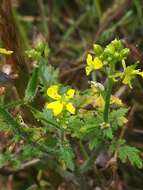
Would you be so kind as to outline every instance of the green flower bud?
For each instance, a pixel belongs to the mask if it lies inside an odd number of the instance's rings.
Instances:
[[[100,56],[102,54],[103,50],[103,49],[100,45],[96,44],[93,45],[94,51],[96,56]]]
[[[115,52],[114,57],[117,59],[119,59],[120,55],[118,52]]]
[[[41,41],[39,41],[36,45],[35,49],[40,52],[43,53],[43,52],[45,48],[45,43]]]
[[[44,53],[45,57],[48,57],[50,51],[48,46],[46,44],[45,46]]]
[[[121,51],[123,49],[123,45],[121,41],[122,40],[118,40],[116,39],[111,42],[111,43],[115,48],[116,51]]]
[[[112,57],[108,57],[107,60],[109,62],[111,62],[113,60]]]
[[[114,55],[115,51],[115,47],[111,44],[110,44],[107,46],[106,47],[104,51],[105,55],[112,56]]]
[[[41,55],[40,52],[39,52],[34,49],[29,49],[31,50],[27,50],[26,53],[29,59],[30,58],[34,60],[38,60],[39,59]]]
[[[124,48],[121,52],[121,57],[122,59],[126,59],[129,53],[130,52],[128,48]]]

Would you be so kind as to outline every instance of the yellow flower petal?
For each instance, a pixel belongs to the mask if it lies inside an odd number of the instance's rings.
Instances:
[[[91,72],[92,70],[92,67],[91,66],[87,66],[85,69],[87,77]]]
[[[131,79],[131,75],[126,74],[122,82],[124,83],[122,84],[129,84],[132,78]]]
[[[66,92],[66,96],[65,94],[67,100],[71,99],[71,97],[72,99],[75,93],[75,90],[74,89],[70,89]]]
[[[141,75],[139,76],[143,77],[143,72],[139,72],[138,75]]]
[[[47,95],[52,98],[56,100],[59,100],[61,97],[62,96],[58,94],[58,86],[57,85],[54,85],[50,86],[47,90]]]
[[[103,67],[103,64],[101,60],[97,57],[95,59],[94,57],[93,64],[93,69],[96,70],[97,70]]]
[[[60,114],[62,112],[63,108],[63,104],[59,101],[56,101],[52,102],[46,105],[47,110],[48,109],[51,109],[53,112],[54,116],[56,116]]]
[[[73,103],[68,103],[66,104],[66,108],[71,114],[75,114],[75,107],[71,104]]]
[[[0,48],[0,54],[2,54],[9,55],[13,53],[13,51],[7,50],[3,48]]]
[[[95,102],[96,106],[100,108],[103,108],[105,103],[105,102],[102,96],[100,95],[96,98]]]
[[[114,104],[118,106],[123,106],[124,105],[122,101],[122,100],[115,96],[111,95],[110,103],[113,104]]]
[[[93,59],[92,61],[92,56],[93,55],[89,54],[87,56],[86,62],[87,60],[87,65],[92,65]]]

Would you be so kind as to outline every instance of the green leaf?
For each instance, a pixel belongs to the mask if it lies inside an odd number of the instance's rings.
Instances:
[[[20,160],[17,159],[15,155],[10,152],[6,151],[8,152],[6,152],[2,154],[0,154],[0,168],[5,166],[9,165],[13,168],[15,169],[19,169],[20,167]]]
[[[140,155],[139,157],[140,152],[137,148],[126,145],[121,147],[120,146],[119,153],[119,157],[123,163],[128,161],[132,164],[131,165],[135,166],[139,168],[142,168],[143,166],[143,161],[140,157]]]
[[[22,138],[25,138],[27,135],[24,130],[23,130],[21,126],[13,117],[10,113],[1,107],[0,108],[0,124],[3,124],[1,125],[5,130],[9,130],[11,131],[16,135]]]
[[[103,131],[104,136],[109,139],[113,139],[113,133],[111,127],[107,127],[109,128],[104,128]]]
[[[49,114],[51,113],[47,111],[47,112],[42,111],[44,112],[42,112],[33,107],[29,105],[27,105],[31,110],[31,111],[36,119],[42,123],[47,124],[48,124],[50,128],[50,126],[57,128],[57,129],[61,129],[60,128],[58,124],[55,119],[56,118],[53,118],[51,114]]]
[[[122,123],[124,122],[125,116],[128,111],[128,109],[126,108],[118,108],[120,109],[114,110],[110,113],[109,118],[112,128],[116,129],[121,126]]]
[[[117,150],[117,148],[125,145],[126,143],[125,139],[118,139],[114,138],[111,143],[109,149],[111,153],[112,153]]]
[[[89,143],[89,147],[91,151],[92,150],[97,147],[101,144],[101,140],[99,138],[95,137],[91,139]]]
[[[24,145],[22,151],[21,150],[21,155],[20,155],[23,159],[24,160],[25,159],[26,160],[30,159],[34,157],[39,157],[41,155],[41,151],[38,151],[40,150],[36,148],[38,147],[29,144],[25,144],[27,145]]]
[[[63,160],[65,164],[67,168],[68,168],[72,171],[73,171],[75,167],[74,166],[73,157],[73,153],[71,149],[70,148],[70,147],[63,146],[65,147],[61,146],[60,147],[59,153],[60,159],[62,162]]]
[[[31,77],[28,83],[25,93],[25,98],[24,98],[26,102],[28,102],[33,100],[36,94],[38,85],[38,74],[39,68],[38,67],[34,69]]]
[[[42,85],[46,88],[45,91],[47,88],[47,87],[58,82],[59,72],[59,70],[54,68],[53,66],[49,65],[46,64],[44,60],[41,60],[41,63],[39,72],[39,76],[41,85]]]

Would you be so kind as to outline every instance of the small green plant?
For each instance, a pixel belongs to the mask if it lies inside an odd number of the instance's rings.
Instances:
[[[80,185],[82,189],[86,189],[84,177],[88,171],[93,170],[93,166],[98,155],[104,150],[108,151],[109,157],[105,166],[108,167],[113,164],[117,165],[119,160],[124,163],[128,161],[132,165],[142,169],[143,163],[140,155],[140,151],[134,147],[128,145],[123,135],[128,121],[127,117],[128,109],[120,99],[112,94],[114,86],[121,83],[132,88],[132,81],[137,76],[143,77],[143,73],[140,69],[136,69],[137,63],[133,65],[127,66],[125,62],[129,53],[129,49],[125,48],[122,41],[116,39],[104,48],[97,44],[94,45],[93,52],[87,54],[87,64],[85,68],[85,72],[87,76],[91,75],[92,79],[89,83],[89,88],[84,91],[75,90],[69,87],[59,83],[58,70],[53,68],[48,62],[49,48],[41,42],[34,48],[26,51],[26,53],[31,60],[34,61],[34,68],[30,79],[26,89],[24,99],[17,103],[7,104],[5,101],[0,108],[0,116],[1,130],[8,131],[13,134],[13,142],[22,141],[20,154],[15,154],[9,149],[0,154],[0,165],[3,166],[10,164],[19,167],[22,162],[36,157],[42,160],[46,163],[50,161],[51,167],[64,178],[70,180],[75,183]],[[21,105],[29,109],[33,116],[33,120],[38,120],[30,127],[22,118],[19,114],[15,120],[8,110],[17,104]],[[45,98],[45,102],[43,106],[39,107],[35,98],[37,91]],[[96,75],[100,70],[106,78],[105,82],[101,83]]]

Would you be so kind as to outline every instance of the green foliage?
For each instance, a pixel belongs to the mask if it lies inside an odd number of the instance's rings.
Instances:
[[[47,86],[49,86],[53,84],[54,83],[58,83],[59,79],[59,71],[58,69],[54,69],[54,67],[50,65],[47,65],[46,62],[41,60],[39,71],[39,75],[40,83],[44,88],[45,86],[45,91],[47,90]]]
[[[15,136],[15,138],[24,139],[28,136],[27,135],[21,126],[14,118],[10,113],[1,107],[0,108],[0,122],[2,123],[0,123],[2,127],[2,131],[3,129],[6,130],[11,131]]]
[[[113,153],[117,151],[118,152],[118,156],[119,158],[123,163],[130,162],[131,164],[132,165],[136,167],[141,168],[143,167],[143,161],[140,156],[140,150],[132,146],[127,145],[126,141],[124,139],[120,139],[118,140],[113,140],[111,146],[110,144],[110,149],[111,153]]]
[[[75,168],[73,158],[74,156],[71,148],[67,145],[64,146],[60,145],[59,152],[59,158],[61,162],[63,165],[63,167],[67,167],[65,169],[67,168],[71,170],[72,172]]]
[[[116,129],[115,130],[119,127],[122,127],[125,122],[126,124],[126,116],[128,109],[126,108],[118,108],[120,109],[116,109],[111,112],[109,116],[109,120],[111,124],[112,128]]]
[[[14,167],[20,167],[21,162],[37,158],[41,159],[40,161],[51,159],[57,168],[61,169],[60,173],[62,177],[64,172],[69,172],[70,176],[77,179],[87,171],[92,169],[96,158],[104,146],[113,155],[117,153],[117,157],[123,162],[129,162],[134,166],[141,168],[143,165],[140,156],[140,152],[137,148],[127,145],[125,141],[120,139],[120,134],[124,128],[127,122],[127,114],[128,110],[119,98],[112,96],[112,89],[119,78],[123,83],[128,85],[135,76],[138,75],[142,76],[143,73],[133,67],[132,72],[128,72],[128,66],[126,66],[125,61],[129,52],[128,48],[124,48],[122,41],[116,39],[104,48],[96,44],[94,46],[94,58],[92,55],[88,54],[86,69],[90,69],[90,72],[94,71],[96,76],[96,70],[103,70],[107,77],[107,83],[104,85],[91,80],[89,88],[83,91],[76,91],[73,89],[59,83],[59,74],[58,70],[48,64],[48,47],[42,43],[40,43],[34,48],[27,51],[28,57],[34,62],[33,71],[25,91],[25,96],[19,106],[25,106],[31,114],[31,123],[26,121],[22,114],[19,114],[16,119],[9,113],[11,112],[0,106],[0,119],[1,131],[5,131],[12,135],[12,142],[18,143],[22,139],[21,152],[18,154],[6,151],[2,154],[0,154],[0,166],[6,166],[13,163]],[[36,95],[41,95],[38,103]],[[41,99],[44,100],[44,104],[40,105]],[[53,110],[59,111],[56,115]],[[81,166],[77,163],[80,161],[82,162]],[[116,69],[116,64],[120,64],[119,65]],[[119,66],[120,71],[116,70]]]
[[[27,87],[25,91],[25,101],[28,102],[32,101],[34,98],[36,94],[38,86],[38,82],[39,74],[38,76],[39,68],[35,68],[33,71],[32,75],[28,83]]]
[[[20,164],[21,164],[20,160],[15,157],[15,155],[10,152],[5,152],[7,153],[0,154],[0,168],[5,166],[9,165],[15,169],[19,169],[20,168]]]
[[[119,149],[119,157],[123,163],[127,162],[128,160],[131,164],[131,165],[135,166],[139,168],[142,168],[143,166],[143,162],[141,158],[140,157],[140,152],[137,148],[126,145],[125,146],[121,146]]]

